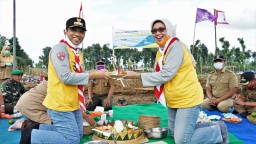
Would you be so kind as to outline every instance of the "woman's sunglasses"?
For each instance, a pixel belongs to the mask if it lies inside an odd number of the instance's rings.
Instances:
[[[157,31],[161,33],[165,31],[167,29],[164,27],[159,27],[157,30],[156,28],[151,30],[152,35],[153,34],[156,34],[157,32]]]

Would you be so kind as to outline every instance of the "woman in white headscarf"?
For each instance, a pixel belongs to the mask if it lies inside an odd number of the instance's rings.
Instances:
[[[201,109],[201,104],[203,100],[203,90],[198,80],[196,71],[194,67],[195,62],[190,52],[187,48],[176,36],[176,29],[167,19],[157,19],[152,22],[151,27],[152,35],[159,46],[159,49],[156,55],[155,72],[149,73],[139,73],[131,71],[127,72],[126,78],[140,78],[142,82],[143,86],[155,86],[155,90],[154,92],[158,100],[162,105],[167,106],[168,112],[168,125],[171,136],[174,136],[175,143],[179,144],[214,143],[228,143],[229,141],[227,129],[225,124],[223,121],[212,124],[196,123]]]

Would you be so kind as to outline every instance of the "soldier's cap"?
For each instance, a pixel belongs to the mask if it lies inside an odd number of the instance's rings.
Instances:
[[[81,18],[77,17],[73,17],[69,19],[66,21],[66,29],[71,28],[76,28],[77,27],[83,29],[85,31],[87,31],[86,28],[85,20]]]
[[[105,59],[103,58],[99,58],[96,63],[96,65],[104,65],[105,63]]]
[[[213,61],[220,60],[225,61],[225,59],[224,55],[220,54],[219,54],[215,56],[214,57]]]
[[[23,71],[21,70],[16,69],[12,71],[11,74],[12,75],[23,75]]]
[[[240,84],[244,85],[248,85],[250,81],[254,80],[255,79],[255,75],[254,72],[245,72],[241,74],[241,79]]]

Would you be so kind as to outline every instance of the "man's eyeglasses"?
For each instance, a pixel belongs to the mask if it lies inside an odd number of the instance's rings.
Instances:
[[[156,34],[157,32],[157,31],[161,33],[165,31],[167,29],[164,27],[160,27],[157,29],[155,28],[151,30],[152,35],[153,34]]]

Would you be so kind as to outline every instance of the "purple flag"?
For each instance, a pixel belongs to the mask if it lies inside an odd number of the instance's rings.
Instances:
[[[204,9],[198,8],[197,7],[196,21],[196,23],[203,21],[208,20],[213,22],[215,20],[215,16],[211,14],[211,13]]]

